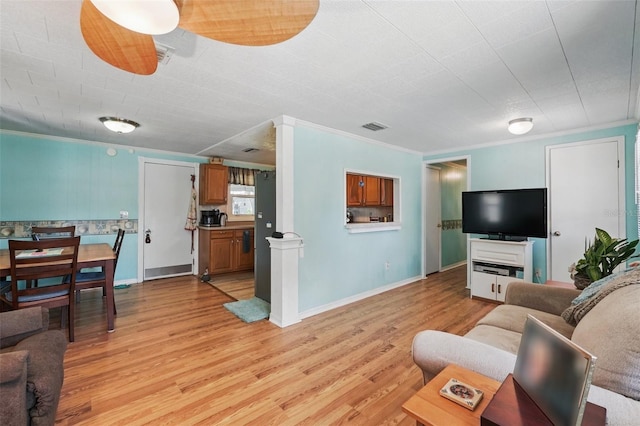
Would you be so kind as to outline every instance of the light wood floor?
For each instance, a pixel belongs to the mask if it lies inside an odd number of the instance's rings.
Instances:
[[[245,300],[253,298],[255,295],[255,290],[254,286],[255,280],[253,271],[248,271],[219,276],[213,276],[209,282],[209,284],[231,297],[237,300]]]
[[[65,358],[65,379],[57,415],[57,424],[117,425],[166,424],[192,425],[243,424],[273,425],[388,424],[415,425],[402,411],[400,406],[421,387],[421,375],[411,358],[411,341],[416,332],[429,328],[463,334],[496,305],[470,299],[464,286],[465,268],[461,267],[305,320],[282,330],[266,320],[245,324],[221,306],[232,299],[194,277],[153,281],[116,291],[117,315],[115,333],[106,333],[105,306],[99,291],[85,291],[77,310],[75,343],[70,343]]]

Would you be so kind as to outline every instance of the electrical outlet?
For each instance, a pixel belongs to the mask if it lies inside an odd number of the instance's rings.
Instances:
[[[385,263],[385,270],[389,270],[390,268],[390,263],[391,262],[387,261]]]
[[[538,268],[536,268],[535,271],[535,276],[539,278],[541,277],[541,270]]]

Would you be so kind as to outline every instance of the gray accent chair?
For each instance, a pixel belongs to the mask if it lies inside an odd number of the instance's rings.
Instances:
[[[527,314],[531,314],[598,357],[588,397],[588,401],[607,408],[607,425],[638,425],[640,421],[640,303],[640,283],[620,288],[606,296],[582,318],[575,328],[565,322],[560,315],[580,293],[578,290],[525,283],[511,283],[507,288],[505,304],[498,306],[478,322],[474,328],[464,336],[460,336],[433,330],[422,331],[415,336],[412,348],[414,362],[422,369],[425,384],[449,364],[453,363],[502,382],[514,368],[516,355]]]

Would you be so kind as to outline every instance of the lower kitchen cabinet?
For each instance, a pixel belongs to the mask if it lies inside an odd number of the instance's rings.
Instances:
[[[252,270],[254,266],[254,233],[253,229],[239,229],[235,230],[222,230],[200,231],[199,258],[199,264],[200,274],[204,273],[205,268],[208,269],[209,274],[213,275],[239,271]],[[245,231],[249,232],[246,239],[244,234]]]
[[[244,235],[244,231],[240,230],[236,230],[234,233],[234,246],[233,250],[235,251],[235,271],[253,270],[254,266],[254,230],[249,230],[248,240],[245,242]]]

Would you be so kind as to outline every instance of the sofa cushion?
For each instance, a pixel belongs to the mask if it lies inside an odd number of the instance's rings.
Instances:
[[[578,324],[572,337],[572,341],[598,357],[592,382],[596,385],[640,401],[640,340],[637,333],[640,328],[640,314],[639,310],[640,296],[640,285],[630,285],[618,289],[600,301]]]
[[[66,335],[61,330],[50,330],[29,337],[20,342],[15,346],[16,350],[29,350],[29,356],[27,374],[27,392],[32,392],[36,401],[35,405],[30,411],[32,425],[51,424],[55,423],[55,416],[59,400],[64,374],[63,364],[67,341]]]
[[[588,286],[584,288],[580,295],[573,300],[571,304],[576,305],[586,301],[588,299],[595,295],[601,288],[613,280],[617,280],[618,279],[629,272],[634,270],[634,268],[630,268],[612,274],[593,282]],[[639,267],[636,271],[640,271]]]
[[[571,338],[574,327],[568,324],[559,316],[549,313],[516,305],[499,305],[484,317],[478,321],[477,325],[488,325],[519,333],[523,332],[528,313],[568,338]]]
[[[640,268],[636,268],[618,275],[607,281],[593,294],[579,303],[570,305],[561,315],[569,324],[575,325],[594,307],[611,293],[619,289],[628,285],[635,285],[640,284]],[[582,300],[579,296],[577,299]]]
[[[48,309],[40,307],[33,307],[31,308],[21,309],[13,311],[9,314],[3,315],[0,324],[0,348],[12,347],[27,337],[48,329],[49,323],[49,313]]]
[[[489,325],[477,325],[464,336],[476,341],[481,342],[514,354],[518,354],[517,353],[521,338],[521,333],[516,332]]]

